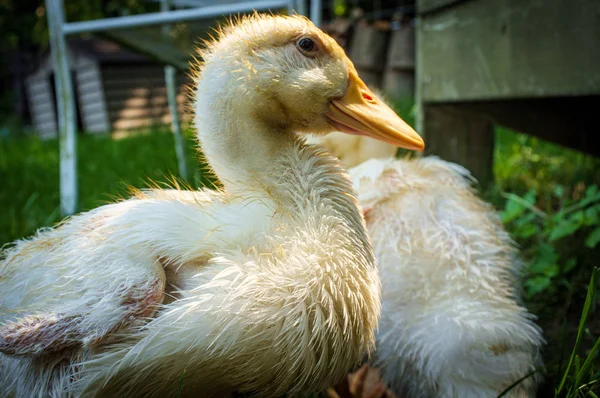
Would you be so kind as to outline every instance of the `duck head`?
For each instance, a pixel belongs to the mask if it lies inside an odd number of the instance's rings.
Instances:
[[[389,107],[374,94],[360,78],[353,64],[344,51],[332,38],[320,30],[307,18],[300,16],[277,16],[256,14],[241,19],[220,30],[218,39],[211,42],[199,53],[204,61],[196,95],[220,105],[218,110],[235,112],[239,119],[256,121],[268,129],[280,132],[303,132],[321,134],[338,131],[350,134],[368,136],[400,147],[423,151],[424,143],[420,136]],[[203,104],[196,104],[196,113],[202,113]]]

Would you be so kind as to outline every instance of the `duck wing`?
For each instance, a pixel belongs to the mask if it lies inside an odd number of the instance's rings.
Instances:
[[[170,277],[181,278],[187,266],[197,271],[214,253],[247,243],[273,211],[271,207],[257,201],[245,202],[227,198],[215,191],[151,190],[125,201],[103,206],[69,219],[55,228],[42,231],[31,239],[17,242],[15,246],[4,251],[0,258],[0,352],[12,355],[35,355],[79,347],[94,347],[135,331],[154,317],[167,295],[167,286],[174,284]]]
[[[165,274],[159,258],[155,256],[144,255],[140,247],[128,246],[126,242],[117,245],[103,229],[109,220],[123,216],[127,211],[126,206],[117,204],[105,206],[72,218],[56,228],[41,231],[31,239],[17,242],[15,246],[4,251],[0,258],[0,352],[11,355],[40,355],[87,346],[95,346],[108,340],[119,331],[140,325],[153,316],[163,298],[165,289]]]

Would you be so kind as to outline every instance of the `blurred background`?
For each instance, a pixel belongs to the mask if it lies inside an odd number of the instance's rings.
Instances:
[[[537,315],[548,343],[545,353],[546,380],[538,396],[567,396],[556,391],[563,378],[578,397],[600,378],[598,347],[600,319],[595,298],[584,305],[593,267],[600,266],[600,155],[598,112],[600,108],[600,1],[590,0],[423,0],[369,1],[326,0],[304,4],[306,14],[319,16],[319,24],[343,46],[366,83],[382,92],[399,113],[424,136],[428,153],[465,165],[477,177],[479,193],[497,208],[505,225],[519,246],[524,260],[523,296],[530,311]],[[197,154],[187,106],[188,63],[201,38],[207,38],[211,28],[229,15],[218,18],[171,24],[168,34],[159,26],[102,31],[68,37],[67,44],[76,110],[77,129],[78,211],[91,209],[127,194],[127,187],[180,183],[194,188],[213,183]],[[59,186],[59,129],[54,70],[51,61],[46,4],[37,0],[0,0],[0,246],[62,220]],[[160,2],[149,0],[63,0],[67,22],[159,12]],[[183,131],[185,164],[178,164],[165,83],[164,64],[175,67],[179,116]],[[225,3],[221,1],[173,0],[172,9],[187,9]],[[590,363],[582,375],[580,366],[566,367],[571,356],[576,364]]]

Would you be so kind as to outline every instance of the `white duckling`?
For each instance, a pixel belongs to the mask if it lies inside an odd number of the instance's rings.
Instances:
[[[473,179],[465,168],[431,156],[411,160],[394,158],[396,148],[388,144],[357,136],[346,137],[337,132],[323,137],[310,138],[310,142],[322,144],[347,166],[365,211],[368,231],[375,251],[382,281],[382,313],[376,338],[376,349],[370,364],[379,370],[383,378],[399,396],[408,398],[425,397],[479,398],[494,397],[541,365],[540,351],[543,343],[541,332],[519,298],[518,274],[521,266],[516,249],[491,206],[481,200],[471,186]],[[507,397],[534,397],[540,377],[536,374],[524,380],[508,393]]]
[[[204,155],[225,188],[221,191],[201,191],[176,197],[144,195],[82,213],[4,251],[0,265],[0,387],[2,396],[172,396],[181,388],[182,396],[221,397],[235,390],[267,397],[321,390],[338,380],[367,354],[374,344],[374,332],[380,310],[380,284],[373,253],[351,181],[337,160],[298,138],[296,131],[325,133],[336,130],[372,136],[404,147],[422,149],[422,139],[386,105],[369,91],[340,47],[306,18],[256,15],[229,26],[200,54],[204,60],[194,91],[195,122]]]

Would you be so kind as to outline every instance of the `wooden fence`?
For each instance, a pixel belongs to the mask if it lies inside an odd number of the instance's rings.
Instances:
[[[338,41],[354,63],[361,77],[370,87],[378,89],[390,100],[410,99],[414,98],[415,44],[415,33],[414,20],[400,17],[390,21],[376,21],[371,23],[361,18],[349,19],[338,18],[323,25],[323,29]]]

